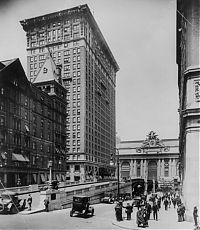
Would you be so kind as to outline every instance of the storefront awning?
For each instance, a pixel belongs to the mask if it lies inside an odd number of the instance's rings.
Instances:
[[[58,175],[56,175],[56,178],[59,182],[60,180],[60,176]]]
[[[2,159],[6,160],[7,159],[6,155],[7,153],[6,152],[2,152],[1,155]]]
[[[62,175],[62,181],[65,181],[65,175]]]
[[[25,162],[30,162],[30,161],[27,156],[24,156],[24,159],[27,161]]]
[[[24,155],[12,153],[12,160],[14,161],[27,162],[27,160],[22,156]]]
[[[25,128],[28,133],[30,131],[28,125],[25,124]]]
[[[36,174],[32,174],[33,178],[35,183],[37,183],[37,175]]]
[[[45,182],[45,179],[44,174],[40,174],[41,180],[43,182]]]

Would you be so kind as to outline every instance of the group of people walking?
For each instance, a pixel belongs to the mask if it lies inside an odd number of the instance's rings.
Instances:
[[[185,220],[185,207],[181,200],[179,195],[167,193],[162,196],[157,197],[157,195],[152,196],[151,199],[145,200],[138,205],[138,209],[136,213],[136,218],[137,226],[140,227],[148,227],[148,222],[152,212],[153,216],[153,219],[157,221],[158,221],[158,214],[161,207],[161,205],[162,203],[166,212],[171,206],[173,203],[173,208],[177,208],[177,222],[181,222]],[[124,206],[122,201],[118,201],[115,207],[115,212],[117,221],[122,221],[123,219],[122,215],[123,211],[123,208],[125,208],[125,212],[127,215],[127,220],[131,220],[131,215],[133,211],[134,203],[132,205],[128,202],[126,206]],[[195,226],[199,226],[198,225],[197,221],[198,213],[197,207],[194,207],[193,215],[195,224]]]

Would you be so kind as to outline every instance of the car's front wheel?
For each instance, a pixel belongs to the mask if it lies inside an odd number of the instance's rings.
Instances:
[[[91,214],[92,217],[94,214],[94,209],[92,209]]]
[[[73,211],[71,209],[70,213],[70,217],[73,217]]]
[[[4,204],[2,203],[0,203],[0,212],[1,214],[4,210]]]

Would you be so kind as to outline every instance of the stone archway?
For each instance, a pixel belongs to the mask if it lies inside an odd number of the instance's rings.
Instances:
[[[149,160],[148,167],[148,180],[153,180],[153,179],[157,180],[157,162],[155,160],[151,160],[150,162]]]

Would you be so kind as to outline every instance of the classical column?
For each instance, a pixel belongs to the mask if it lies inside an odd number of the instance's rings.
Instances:
[[[169,177],[171,177],[172,173],[171,174],[172,169],[172,165],[171,158],[169,160]]]
[[[143,160],[141,160],[140,163],[140,177],[143,178]]]
[[[144,177],[146,180],[148,172],[147,169],[147,160],[145,158],[144,163]]]
[[[172,177],[175,177],[176,175],[176,164],[175,159],[173,159],[172,168]]]
[[[158,159],[157,164],[157,179],[158,181],[161,176],[160,171],[160,159]]]
[[[136,178],[137,177],[137,173],[136,160],[134,160],[134,178]]]
[[[163,178],[164,176],[164,159],[162,159],[162,160],[161,166],[162,164],[161,172]]]
[[[130,165],[130,177],[131,179],[135,176],[133,176],[134,172],[133,160],[131,158]]]

